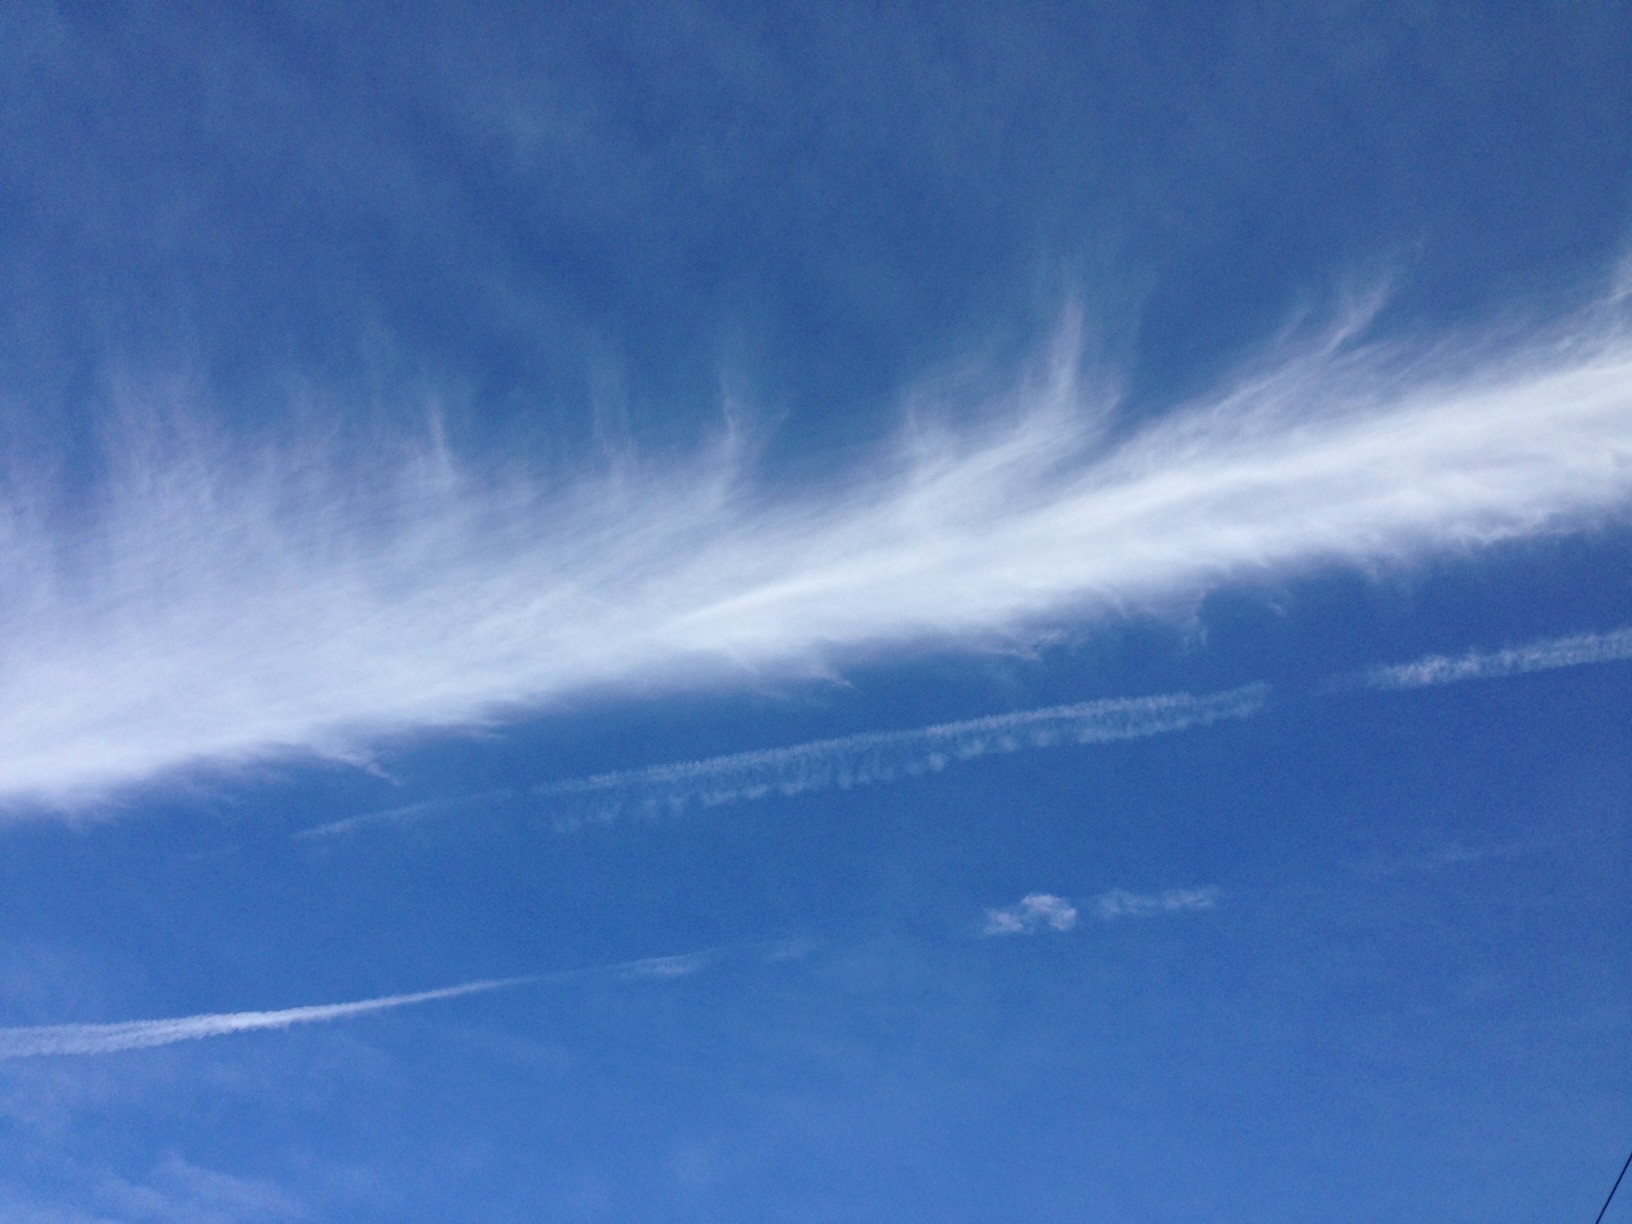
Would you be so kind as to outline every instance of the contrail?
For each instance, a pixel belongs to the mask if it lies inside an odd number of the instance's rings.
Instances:
[[[278,1010],[210,1014],[98,1024],[77,1024],[0,1028],[0,1059],[41,1056],[107,1054],[241,1033],[342,1020],[377,1012],[515,987],[600,976],[662,978],[685,976],[711,963],[716,953],[704,952],[674,956],[656,957],[587,969],[478,981],[439,989],[336,1004],[324,1004]]]
[[[441,989],[345,1003],[308,1006],[272,1011],[221,1013],[103,1024],[78,1024],[0,1029],[0,1059],[44,1055],[103,1054],[265,1029],[281,1029],[303,1024],[331,1022],[371,1013],[535,982],[538,978],[517,978],[474,982]]]
[[[1266,702],[1270,686],[1260,683],[1200,696],[1182,693],[1061,705],[893,732],[864,733],[771,749],[610,772],[543,785],[532,792],[561,804],[556,823],[567,828],[588,819],[676,814],[689,807],[710,807],[831,789],[852,789],[937,772],[960,761],[1069,743],[1087,744],[1144,738],[1257,714]],[[1590,664],[1632,660],[1632,626],[1603,633],[1551,638],[1493,652],[1474,650],[1459,656],[1429,656],[1408,664],[1382,666],[1327,682],[1326,692],[1357,683],[1377,690],[1403,690]],[[301,839],[343,834],[373,824],[406,822],[472,800],[433,801],[344,819],[296,833]],[[520,798],[519,792],[506,791],[480,797]]]
[[[1360,683],[1379,690],[1401,690],[1500,677],[1575,666],[1632,659],[1632,626],[1601,634],[1583,634],[1535,641],[1524,645],[1490,652],[1474,650],[1459,656],[1429,656],[1411,663],[1376,668],[1361,674]]]
[[[1064,744],[1090,744],[1139,739],[1251,716],[1263,709],[1269,686],[1255,684],[1231,690],[1197,696],[1185,693],[1101,700],[978,718],[901,731],[865,733],[790,746],[608,773],[546,785],[536,792],[593,818],[676,813],[690,806],[711,807],[778,796],[789,797],[815,791],[856,788],[939,771],[955,762]]]

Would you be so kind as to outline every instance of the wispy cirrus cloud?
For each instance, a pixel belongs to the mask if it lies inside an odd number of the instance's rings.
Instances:
[[[42,1056],[107,1054],[229,1035],[353,1019],[370,1014],[516,987],[595,977],[669,979],[687,976],[712,964],[718,954],[708,951],[648,958],[589,969],[476,981],[433,990],[334,1004],[312,1005],[278,1010],[209,1014],[97,1024],[72,1024],[0,1028],[0,1059]]]
[[[1632,626],[1600,634],[1589,633],[1535,641],[1515,647],[1492,651],[1473,650],[1458,656],[1428,656],[1410,663],[1376,668],[1362,674],[1359,681],[1367,687],[1384,690],[1402,690],[1494,678],[1583,665],[1632,660]]]
[[[394,733],[477,725],[572,695],[813,667],[905,643],[978,644],[1020,638],[1059,620],[1156,607],[1228,581],[1326,563],[1390,564],[1427,552],[1587,526],[1632,509],[1632,339],[1600,318],[1524,342],[1363,345],[1352,330],[1283,345],[1245,373],[1145,424],[1113,424],[1114,403],[1079,381],[1073,352],[983,411],[979,430],[920,429],[843,480],[783,493],[729,453],[681,465],[549,478],[460,464],[435,445],[388,459],[340,455],[307,443],[252,448],[174,438],[118,438],[113,471],[71,514],[47,512],[14,475],[0,495],[0,800],[72,806],[189,765],[231,765],[293,752],[356,756]]]

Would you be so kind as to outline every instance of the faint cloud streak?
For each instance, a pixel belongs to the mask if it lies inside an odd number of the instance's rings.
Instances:
[[[1474,650],[1459,656],[1429,656],[1408,664],[1380,667],[1363,673],[1360,681],[1367,687],[1382,690],[1403,690],[1503,677],[1576,666],[1632,660],[1632,626],[1601,634],[1583,634],[1535,641],[1524,645],[1490,652]]]
[[[1122,919],[1216,908],[1221,891],[1215,887],[1188,889],[1171,889],[1158,893],[1140,894],[1118,889],[1101,894],[1093,899],[1092,906],[1096,917],[1107,922]]]
[[[48,1055],[104,1054],[266,1029],[284,1029],[298,1025],[331,1022],[428,1002],[480,993],[538,980],[534,977],[476,982],[442,989],[339,1004],[316,1005],[272,1011],[206,1014],[182,1017],[101,1024],[74,1024],[0,1029],[0,1059]]]
[[[1098,895],[1081,904],[1100,922],[1113,922],[1126,919],[1216,908],[1220,895],[1219,888],[1210,887],[1175,889],[1145,894],[1116,889]],[[1045,930],[1064,932],[1076,926],[1081,913],[1076,902],[1052,894],[1029,894],[1014,906],[987,909],[982,934],[989,937],[1035,934]]]
[[[1180,693],[1062,705],[893,732],[867,733],[779,748],[602,774],[543,786],[537,793],[603,820],[626,814],[649,816],[677,813],[692,805],[710,807],[832,789],[850,789],[935,773],[956,762],[1065,744],[1092,744],[1146,738],[1253,715],[1263,708],[1269,688],[1260,684],[1201,696]],[[354,826],[348,820],[324,828],[338,832]],[[570,811],[557,817],[567,828],[575,821]]]
[[[334,1022],[390,1010],[510,988],[597,978],[666,980],[688,976],[714,963],[721,953],[713,950],[686,954],[645,958],[609,966],[499,979],[482,980],[434,990],[335,1004],[314,1005],[271,1011],[202,1014],[182,1017],[97,1024],[73,1024],[0,1028],[0,1059],[61,1055],[101,1055],[255,1031],[287,1029],[299,1025]],[[764,959],[776,959],[781,948],[774,948]]]

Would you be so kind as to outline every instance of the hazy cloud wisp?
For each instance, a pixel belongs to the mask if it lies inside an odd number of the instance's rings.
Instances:
[[[1363,674],[1360,680],[1368,687],[1383,690],[1403,690],[1476,680],[1488,679],[1582,665],[1632,660],[1632,626],[1600,634],[1583,634],[1542,640],[1496,651],[1471,651],[1459,656],[1429,656],[1411,663],[1375,668]]]
[[[1078,910],[1064,898],[1050,894],[1029,894],[1011,908],[988,908],[983,933],[988,936],[1031,934],[1045,927],[1060,932],[1070,930],[1075,926],[1079,916]]]

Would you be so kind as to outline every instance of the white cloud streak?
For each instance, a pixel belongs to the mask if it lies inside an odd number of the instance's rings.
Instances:
[[[1474,650],[1459,656],[1429,656],[1408,664],[1381,667],[1365,672],[1360,680],[1368,687],[1383,690],[1402,690],[1502,677],[1582,665],[1632,660],[1632,626],[1601,634],[1583,634],[1536,641],[1516,647],[1489,652]]]
[[[893,732],[866,733],[784,747],[609,773],[547,785],[538,791],[557,806],[557,821],[567,826],[586,816],[604,820],[623,815],[654,816],[676,814],[690,806],[709,807],[838,788],[850,789],[935,773],[955,762],[1064,744],[1088,744],[1140,739],[1253,715],[1263,708],[1269,688],[1259,684],[1198,696],[1183,693],[1096,701],[1042,708]],[[328,827],[341,832],[355,820]]]
[[[0,1028],[0,1059],[56,1055],[87,1055],[108,1054],[262,1030],[278,1030],[306,1024],[328,1023],[410,1006],[515,987],[598,977],[622,979],[672,979],[692,974],[713,963],[718,953],[708,951],[647,958],[611,966],[472,982],[440,989],[343,1003],[315,1005],[271,1011],[221,1013],[99,1024],[75,1024]]]
[[[691,975],[711,965],[717,957],[712,952],[698,952],[660,957],[648,958],[625,965],[618,971],[621,976],[632,978],[672,979]]]
[[[101,1024],[74,1024],[0,1029],[0,1059],[47,1055],[105,1054],[267,1029],[283,1029],[304,1024],[325,1023],[408,1006],[484,992],[538,980],[534,977],[476,982],[442,989],[345,1003],[307,1006],[273,1011],[223,1013]]]
[[[987,909],[983,933],[988,936],[1003,936],[1035,933],[1045,927],[1058,932],[1068,931],[1075,926],[1079,915],[1077,909],[1064,898],[1050,894],[1029,894],[1013,907]]]
[[[1211,393],[1142,424],[1112,426],[1112,405],[1082,389],[1070,358],[980,412],[980,431],[915,430],[900,448],[824,487],[782,492],[727,455],[663,471],[622,470],[564,480],[460,467],[436,446],[402,461],[344,458],[307,447],[209,445],[179,434],[118,439],[114,472],[65,514],[14,474],[0,495],[0,800],[70,809],[187,766],[230,766],[296,752],[359,756],[392,734],[481,724],[577,695],[814,668],[906,643],[977,645],[1020,639],[1067,620],[1170,605],[1222,583],[1328,563],[1391,565],[1424,553],[1597,524],[1632,507],[1632,338],[1599,320],[1571,335],[1419,349],[1357,344],[1350,333],[1292,345]]]
[[[449,798],[429,800],[361,814],[300,830],[290,835],[294,840],[311,841],[351,834],[370,828],[385,826],[406,826],[453,816],[485,803],[514,801],[521,793],[510,788],[478,792]]]
[[[1091,901],[1094,914],[1102,921],[1114,921],[1118,919],[1215,908],[1221,892],[1215,887],[1171,889],[1158,893],[1140,894],[1118,889],[1101,894]]]
[[[1102,922],[1216,908],[1220,895],[1218,887],[1175,889],[1145,894],[1116,889],[1097,895],[1080,904]],[[987,909],[982,933],[988,937],[1036,934],[1046,929],[1061,932],[1074,929],[1081,914],[1078,904],[1060,896],[1039,893],[1028,895],[1013,906]]]

